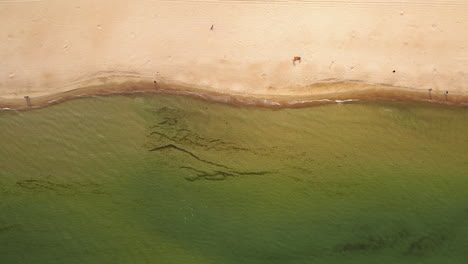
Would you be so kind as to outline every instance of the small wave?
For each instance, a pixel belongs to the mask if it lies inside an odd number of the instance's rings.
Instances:
[[[361,101],[357,99],[347,99],[345,100],[335,100],[336,103],[342,103],[346,102]]]
[[[427,94],[419,93],[412,91],[405,92],[403,87],[400,95],[396,95],[392,92],[387,94],[385,88],[376,95],[371,91],[362,93],[364,100],[354,99],[341,99],[317,98],[321,94],[287,95],[265,95],[262,99],[261,95],[253,94],[244,94],[240,93],[232,94],[213,91],[209,89],[193,88],[187,85],[181,85],[166,83],[162,83],[155,87],[145,82],[137,81],[131,83],[131,86],[127,83],[104,84],[98,87],[85,87],[75,89],[55,95],[56,101],[49,97],[45,100],[36,99],[35,104],[42,107],[48,105],[60,103],[69,99],[88,97],[94,97],[99,98],[112,95],[117,95],[141,93],[146,94],[169,94],[189,96],[205,100],[237,105],[278,108],[285,107],[305,107],[329,103],[344,103],[357,101],[392,100],[403,100],[416,101],[427,100]],[[443,98],[434,98],[430,103],[457,104],[466,105],[468,100],[466,95],[461,94],[459,98],[448,100],[442,101]],[[10,107],[0,108],[4,111],[16,109],[21,110],[32,109],[24,107],[24,101],[15,106],[11,109],[12,104],[1,105]],[[335,93],[322,96],[342,97],[346,97],[348,92],[339,92]],[[332,82],[326,85],[334,85]],[[370,88],[374,84],[368,84]],[[298,100],[302,97],[306,100]]]
[[[286,104],[288,104],[292,105],[301,104],[305,104],[319,102],[332,102],[332,100],[326,99],[320,99],[318,100],[307,100],[295,101],[291,101]]]
[[[100,95],[84,94],[80,94],[76,95],[72,95],[72,97],[83,98],[102,98],[105,96]],[[107,93],[104,95],[112,95],[112,93]],[[50,100],[52,101],[48,101],[50,102],[57,101],[55,100]]]
[[[180,94],[189,95],[195,96],[203,98],[205,98],[205,95],[204,94],[188,91],[181,91]]]
[[[265,99],[261,100],[262,103],[266,105],[269,105],[280,106],[281,104],[277,102],[272,101]]]
[[[291,105],[295,105],[310,104],[327,102],[331,103],[335,102],[336,103],[345,103],[347,102],[362,101],[358,99],[349,99],[341,100],[323,99],[316,99],[314,100],[309,100],[291,101],[286,103],[286,104]]]

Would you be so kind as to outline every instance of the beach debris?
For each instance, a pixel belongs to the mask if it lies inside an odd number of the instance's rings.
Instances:
[[[24,96],[25,99],[28,107],[31,107],[31,101],[29,96]]]
[[[293,65],[297,64],[296,63],[297,60],[300,64],[301,62],[301,57],[300,56],[296,56],[294,57],[293,58]]]
[[[393,73],[396,73],[396,70],[393,70]]]
[[[214,30],[214,25],[211,25],[210,30]]]

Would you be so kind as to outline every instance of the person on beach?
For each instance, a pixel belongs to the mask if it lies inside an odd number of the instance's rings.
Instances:
[[[29,96],[24,96],[25,99],[28,107],[31,107],[31,103],[30,98]]]
[[[293,65],[296,65],[296,61],[299,61],[297,62],[301,63],[301,57],[297,56],[293,57]]]

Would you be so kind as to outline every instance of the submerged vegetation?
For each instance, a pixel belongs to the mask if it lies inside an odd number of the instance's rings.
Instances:
[[[467,237],[468,165],[468,116],[465,108],[423,104],[358,102],[297,109],[265,109],[223,105],[177,96],[160,95],[156,96],[123,96],[80,99],[33,111],[0,113],[0,168],[0,193],[2,212],[0,218],[0,262],[9,263],[134,263],[322,263],[358,263],[378,261],[384,263],[457,263],[466,258]]]

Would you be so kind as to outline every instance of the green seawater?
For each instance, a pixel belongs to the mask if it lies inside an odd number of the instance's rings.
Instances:
[[[205,263],[283,263],[467,263],[468,257],[468,108],[462,107],[396,102],[333,104],[297,109],[266,109],[232,106],[202,101],[186,97],[165,95],[149,96],[134,95],[77,99],[45,108],[22,112],[0,111],[0,263]]]

